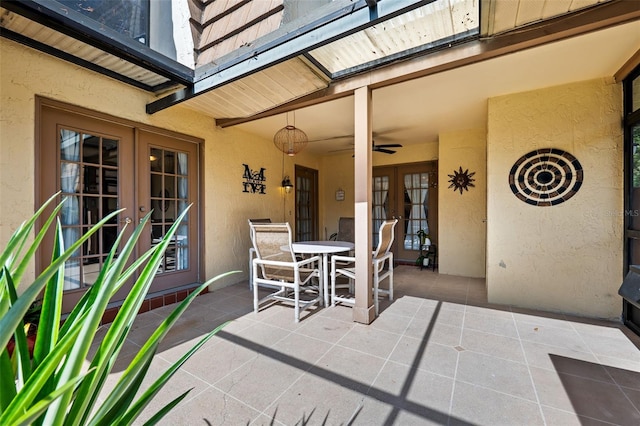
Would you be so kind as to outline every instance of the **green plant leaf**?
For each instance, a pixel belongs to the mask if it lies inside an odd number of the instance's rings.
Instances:
[[[110,371],[111,367],[121,348],[135,316],[134,314],[130,322],[124,324],[116,318],[109,328],[91,363],[95,371],[84,380],[72,404],[67,417],[76,421],[66,423],[71,425],[84,423],[89,413],[87,407],[92,406],[98,398],[100,390]],[[114,260],[115,248],[119,246],[119,242],[122,232],[115,244],[109,259],[104,263],[108,266],[102,270],[107,270],[112,278],[105,288],[106,298],[102,299],[104,303],[108,302],[114,292],[110,287],[119,287],[123,281],[119,279],[129,257],[135,248],[135,244],[144,230],[151,213],[149,213],[142,220],[124,246],[118,258]],[[123,305],[136,293],[135,287],[129,294]],[[158,249],[154,247],[148,251],[153,253]],[[145,290],[142,299],[147,294]],[[100,276],[97,281],[102,281]],[[136,313],[140,310],[138,306]]]
[[[11,260],[18,258],[19,254],[26,243],[36,221],[52,201],[57,197],[59,193],[56,193],[43,204],[30,219],[22,223],[10,238],[5,249],[0,254],[0,265],[10,265],[12,264]],[[51,215],[50,217],[55,217],[55,215]]]
[[[240,271],[232,271],[217,276],[200,285],[195,291],[188,295],[158,327],[155,331],[148,339],[131,362],[112,391],[103,403],[101,407],[96,414],[96,417],[104,416],[115,406],[120,406],[123,396],[127,391],[129,386],[135,381],[138,371],[144,368],[151,360],[161,339],[168,333],[171,327],[179,318],[196,296],[203,290],[213,282],[224,277]],[[213,331],[217,332],[219,328]]]
[[[224,323],[206,335],[194,346],[169,368],[164,372],[162,376],[158,378],[126,412],[122,419],[126,425],[141,414],[143,410],[148,404],[168,381],[191,356],[201,347],[215,335],[218,331],[228,324]],[[157,417],[159,413],[157,413],[152,417]]]
[[[74,345],[79,328],[78,326],[56,344],[55,348],[49,353],[23,386],[0,416],[0,424],[12,424],[13,419],[18,416],[28,408],[40,393],[45,385],[54,374],[70,348]],[[4,374],[3,370],[0,374]]]
[[[135,255],[135,246],[150,216],[145,217],[123,244],[124,232],[120,232],[96,279],[61,325],[61,311],[66,263],[90,237],[122,210],[111,213],[85,232],[65,250],[60,222],[56,220],[65,200],[55,206],[32,241],[32,233],[37,220],[60,194],[55,194],[32,217],[19,226],[0,255],[0,344],[3,349],[0,353],[0,424],[70,425],[101,424],[130,424],[187,359],[217,332],[221,326],[207,334],[157,380],[132,404],[147,373],[160,342],[198,294],[213,281],[236,271],[218,276],[201,285],[176,307],[146,342],[124,372],[113,390],[106,397],[106,404],[98,405],[98,397],[146,296],[166,250],[187,212],[183,211],[160,243],[141,255]],[[109,300],[135,274],[137,277],[85,373],[89,350]],[[53,250],[50,263],[29,285],[20,286],[24,273],[55,220],[56,222]],[[29,357],[21,321],[38,296],[42,296],[42,309],[40,315],[40,330],[32,363]],[[186,396],[185,392],[160,410],[149,422],[156,423]],[[10,358],[5,344],[14,334],[16,341],[14,358]]]
[[[15,379],[14,370],[7,350],[5,347],[0,353],[0,389],[3,389],[0,393],[0,415],[5,411],[7,407],[15,397],[17,392],[15,388]]]
[[[58,339],[58,335],[61,318],[61,313],[64,279],[64,265],[61,265],[56,274],[54,274],[46,285],[40,313],[40,320],[38,324],[39,331],[37,337],[33,357],[33,363],[34,369],[40,363],[53,348]],[[52,262],[62,255],[63,247],[62,227],[58,221],[56,228],[53,247]]]
[[[151,426],[157,424],[167,414],[190,393],[193,388],[189,389],[182,394],[167,404],[160,410],[156,413],[148,420],[143,424],[146,426]]]
[[[63,202],[58,204],[54,209],[47,219],[24,255],[21,255],[22,259],[13,273],[14,278],[16,282],[20,282],[24,273],[24,272],[34,256],[36,251],[44,238],[49,228],[54,221],[62,207],[64,200]]]
[[[11,336],[18,325],[22,324],[22,319],[32,303],[40,293],[47,282],[73,253],[77,250],[105,223],[120,212],[120,209],[108,215],[85,233],[60,256],[53,262],[36,278],[32,284],[27,287],[21,295],[6,313],[0,319],[0,347],[5,347]],[[19,286],[18,281],[15,285]]]
[[[76,385],[84,377],[81,375],[72,379],[63,385],[58,389],[40,400],[23,413],[20,416],[10,420],[12,423],[5,423],[14,426],[30,426],[42,415],[57,398],[73,389]],[[0,424],[6,424],[1,422],[2,420],[0,417]]]
[[[27,380],[31,373],[31,361],[24,327],[20,326],[15,328],[14,337],[14,341],[15,343],[12,357],[15,361],[15,373],[16,387],[22,387],[23,383]],[[15,303],[18,297],[11,274],[5,267],[2,272],[2,277],[6,284],[6,290],[12,305]]]

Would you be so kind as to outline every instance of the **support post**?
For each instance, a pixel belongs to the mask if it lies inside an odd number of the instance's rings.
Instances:
[[[356,267],[355,290],[355,304],[353,308],[353,320],[360,323],[369,324],[375,319],[375,310],[372,297],[372,230],[371,217],[372,179],[372,148],[371,89],[366,86],[355,90],[354,95],[355,120],[354,124],[355,146],[354,168],[355,186],[354,190],[355,198],[355,248]]]

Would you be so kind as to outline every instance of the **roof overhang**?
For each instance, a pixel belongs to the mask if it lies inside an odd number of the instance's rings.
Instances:
[[[454,69],[536,47],[634,21],[640,19],[640,10],[634,2],[626,1],[614,1],[592,7],[575,14],[563,15],[490,37],[472,40],[424,55],[411,57],[388,66],[379,67],[343,80],[334,81],[325,88],[307,95],[249,117],[217,118],[216,125],[223,128],[255,120],[280,114],[320,103],[352,95],[355,89],[367,85],[373,90]]]
[[[192,69],[172,60],[135,40],[124,37],[115,31],[100,25],[96,22],[52,0],[26,1],[5,1],[0,4],[1,19],[0,34],[4,37],[24,44],[145,90],[156,93],[181,86],[189,86],[193,84],[194,73]]]
[[[196,73],[194,85],[164,97],[147,105],[147,112],[151,114],[183,102],[295,58],[309,62],[313,62],[308,53],[316,49],[427,5],[437,2],[437,0],[400,0],[377,2],[359,0],[352,2],[334,2],[324,7],[312,16],[296,20],[263,38],[259,42],[238,50],[220,59],[216,65],[200,67]],[[324,77],[318,76],[319,80],[328,80],[336,77],[329,74]],[[381,65],[372,62],[371,67]],[[299,93],[298,98],[308,93]],[[318,69],[319,64],[313,63]],[[328,74],[325,69],[322,74]]]

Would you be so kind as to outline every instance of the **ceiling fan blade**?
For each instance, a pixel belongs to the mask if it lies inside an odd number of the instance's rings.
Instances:
[[[335,140],[351,138],[353,138],[353,135],[340,135],[342,136],[337,136],[325,138],[311,140],[307,141],[311,143],[315,142],[318,142]]]
[[[392,154],[396,153],[396,151],[383,148],[380,148],[374,147],[374,151],[380,152],[388,154]]]
[[[326,151],[329,153],[338,152],[349,151],[353,151],[353,148],[343,148],[345,149],[341,149]]]
[[[403,147],[403,145],[395,143],[396,144],[379,144],[374,146],[376,146],[380,148],[398,148]]]

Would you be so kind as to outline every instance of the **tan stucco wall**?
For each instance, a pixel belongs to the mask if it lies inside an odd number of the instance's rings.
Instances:
[[[282,157],[270,141],[261,140],[236,130],[216,128],[212,119],[178,106],[150,115],[145,114],[145,105],[154,99],[150,94],[4,39],[0,39],[0,103],[0,198],[0,244],[3,248],[14,229],[35,210],[34,136],[35,132],[35,99],[37,95],[109,114],[117,117],[182,133],[203,139],[204,173],[204,215],[203,222],[205,242],[204,258],[206,278],[231,270],[243,270],[242,274],[232,276],[216,285],[222,285],[243,280],[247,275],[247,262],[249,243],[247,219],[254,217],[270,217],[274,220],[282,220],[284,214],[293,208],[293,195],[284,196],[280,188],[282,177]],[[267,181],[267,195],[242,193],[243,162],[253,169],[264,167]],[[310,167],[318,168],[317,162],[300,156],[296,161]],[[293,175],[293,161],[285,156],[285,174]],[[33,276],[33,268],[28,272]]]
[[[488,172],[487,279],[489,301],[602,318],[618,318],[621,312],[621,298],[616,294],[623,277],[623,231],[622,214],[611,214],[623,210],[623,173],[622,100],[621,85],[601,79],[489,99],[488,110],[487,168]],[[537,207],[526,204],[515,197],[509,188],[508,177],[512,165],[523,155],[535,149],[549,147],[565,150],[576,157],[584,169],[584,180],[579,192],[566,202],[553,207]]]
[[[438,229],[439,233],[438,250],[438,269],[441,274],[455,275],[471,277],[485,277],[486,224],[486,129],[480,129],[440,134],[439,141]],[[449,175],[453,175],[455,171],[460,171],[461,166],[463,172],[475,173],[472,177],[474,187],[470,187],[461,193],[450,188]]]
[[[351,153],[335,155],[323,157],[322,162],[322,167],[323,171],[321,181],[321,186],[325,187],[325,192],[320,199],[321,211],[321,215],[324,225],[320,234],[324,236],[326,230],[327,237],[338,231],[338,222],[340,217],[354,217],[354,160]],[[345,192],[344,201],[336,201],[336,191],[340,188]]]

